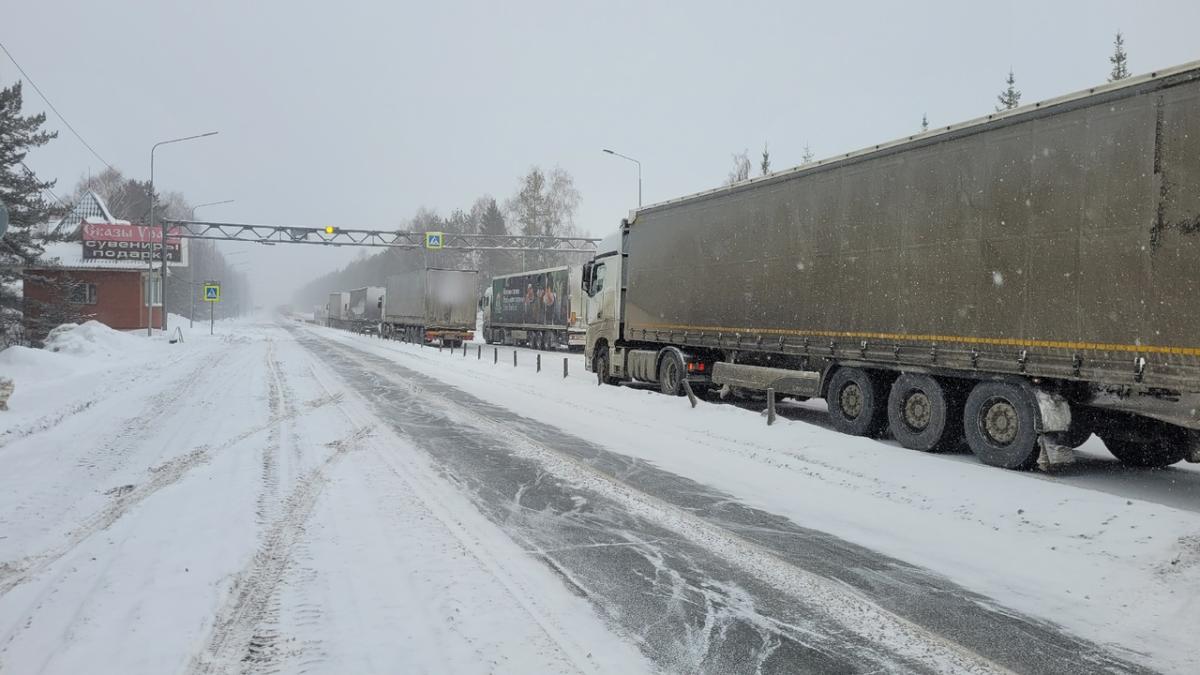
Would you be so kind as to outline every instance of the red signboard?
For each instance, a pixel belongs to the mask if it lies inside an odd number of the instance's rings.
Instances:
[[[82,226],[83,260],[161,260],[162,240],[161,228],[146,225],[103,223],[90,223],[85,221]],[[166,249],[167,263],[184,263],[183,245],[177,228],[170,228],[168,232]]]

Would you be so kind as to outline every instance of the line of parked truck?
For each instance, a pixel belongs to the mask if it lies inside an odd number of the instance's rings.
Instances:
[[[326,325],[411,342],[437,343],[454,347],[475,338],[478,309],[481,317],[480,330],[486,342],[546,349],[583,347],[585,335],[583,307],[586,299],[582,289],[580,267],[562,266],[498,276],[491,279],[481,296],[477,292],[477,270],[428,268],[412,270],[388,277],[384,287],[372,286],[330,293],[325,308],[317,308]]]
[[[1014,469],[1071,461],[1073,450],[1095,433],[1120,462],[1155,468],[1200,459],[1200,66],[1197,62],[924,133],[752,180],[634,210],[581,269],[555,268],[494,278],[479,301],[486,341],[542,347],[584,344],[585,363],[601,384],[634,381],[657,384],[663,393],[720,391],[825,399],[834,427],[850,435],[891,436],[907,448],[936,453],[965,445],[986,464]],[[469,339],[474,310],[466,311],[466,282],[451,311],[429,275],[404,287],[413,312],[388,308],[400,289],[362,289],[330,297],[352,322],[377,296],[381,330],[433,339]]]

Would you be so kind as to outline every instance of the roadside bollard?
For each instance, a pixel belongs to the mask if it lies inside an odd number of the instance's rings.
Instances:
[[[462,346],[462,350],[464,359],[467,355],[467,352],[468,348],[466,343],[464,339]]]
[[[498,347],[494,347],[494,364],[498,363]]]
[[[539,353],[536,358],[536,372],[540,373],[541,369],[541,354]]]
[[[518,353],[516,349],[514,349],[513,356],[513,364],[515,368],[517,366],[518,358]]]
[[[568,377],[568,357],[563,357],[563,376],[564,378]]]
[[[776,409],[775,392],[773,388],[767,388],[767,422],[768,426],[773,425],[776,419]]]
[[[482,347],[481,343],[480,345],[477,345],[477,360],[481,360]]]
[[[682,382],[683,388],[686,395],[692,408],[697,407],[697,399],[688,380],[684,379]]]
[[[438,347],[438,351],[440,354],[443,350],[444,341],[440,339],[439,338]]]

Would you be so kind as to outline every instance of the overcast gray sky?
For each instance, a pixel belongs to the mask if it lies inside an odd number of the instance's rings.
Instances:
[[[397,227],[423,205],[445,214],[487,192],[503,201],[530,165],[561,166],[572,174],[583,197],[577,224],[592,235],[606,234],[637,201],[636,167],[600,152],[606,146],[643,160],[646,204],[713,187],[726,176],[733,152],[748,148],[754,159],[768,141],[776,170],[798,164],[807,143],[819,158],[914,133],[926,112],[932,125],[949,124],[990,112],[1010,66],[1027,103],[1104,82],[1115,30],[1123,30],[1134,74],[1200,58],[1194,29],[1200,24],[1200,2],[761,2],[366,2],[90,0],[9,2],[0,11],[0,38],[36,83],[105,160],[134,177],[148,176],[150,145],[164,139],[218,129],[220,136],[158,150],[155,175],[160,189],[182,191],[193,203],[237,199],[197,215],[213,219],[312,226]],[[286,300],[292,286],[347,262],[354,249],[233,245],[263,283],[265,301]],[[59,139],[32,155],[28,163],[43,177],[58,178],[61,192],[102,164],[64,129]],[[0,83],[20,76],[0,54]],[[36,93],[26,88],[27,111],[46,109]],[[63,128],[51,113],[49,127]]]

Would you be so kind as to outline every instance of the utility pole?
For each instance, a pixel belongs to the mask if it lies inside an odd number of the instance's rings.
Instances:
[[[161,330],[165,334],[167,330],[166,282],[167,276],[167,256],[166,252],[167,240],[167,229],[165,219],[161,225],[161,238],[159,250],[160,264],[160,296]],[[162,145],[176,143],[215,135],[219,132],[214,131],[206,133],[162,141],[152,145],[150,163],[150,227],[154,226],[154,209],[156,198],[154,187],[154,157],[156,149]],[[148,332],[151,332],[152,316],[152,310],[147,316]],[[151,246],[151,265],[153,258],[153,246]]]

